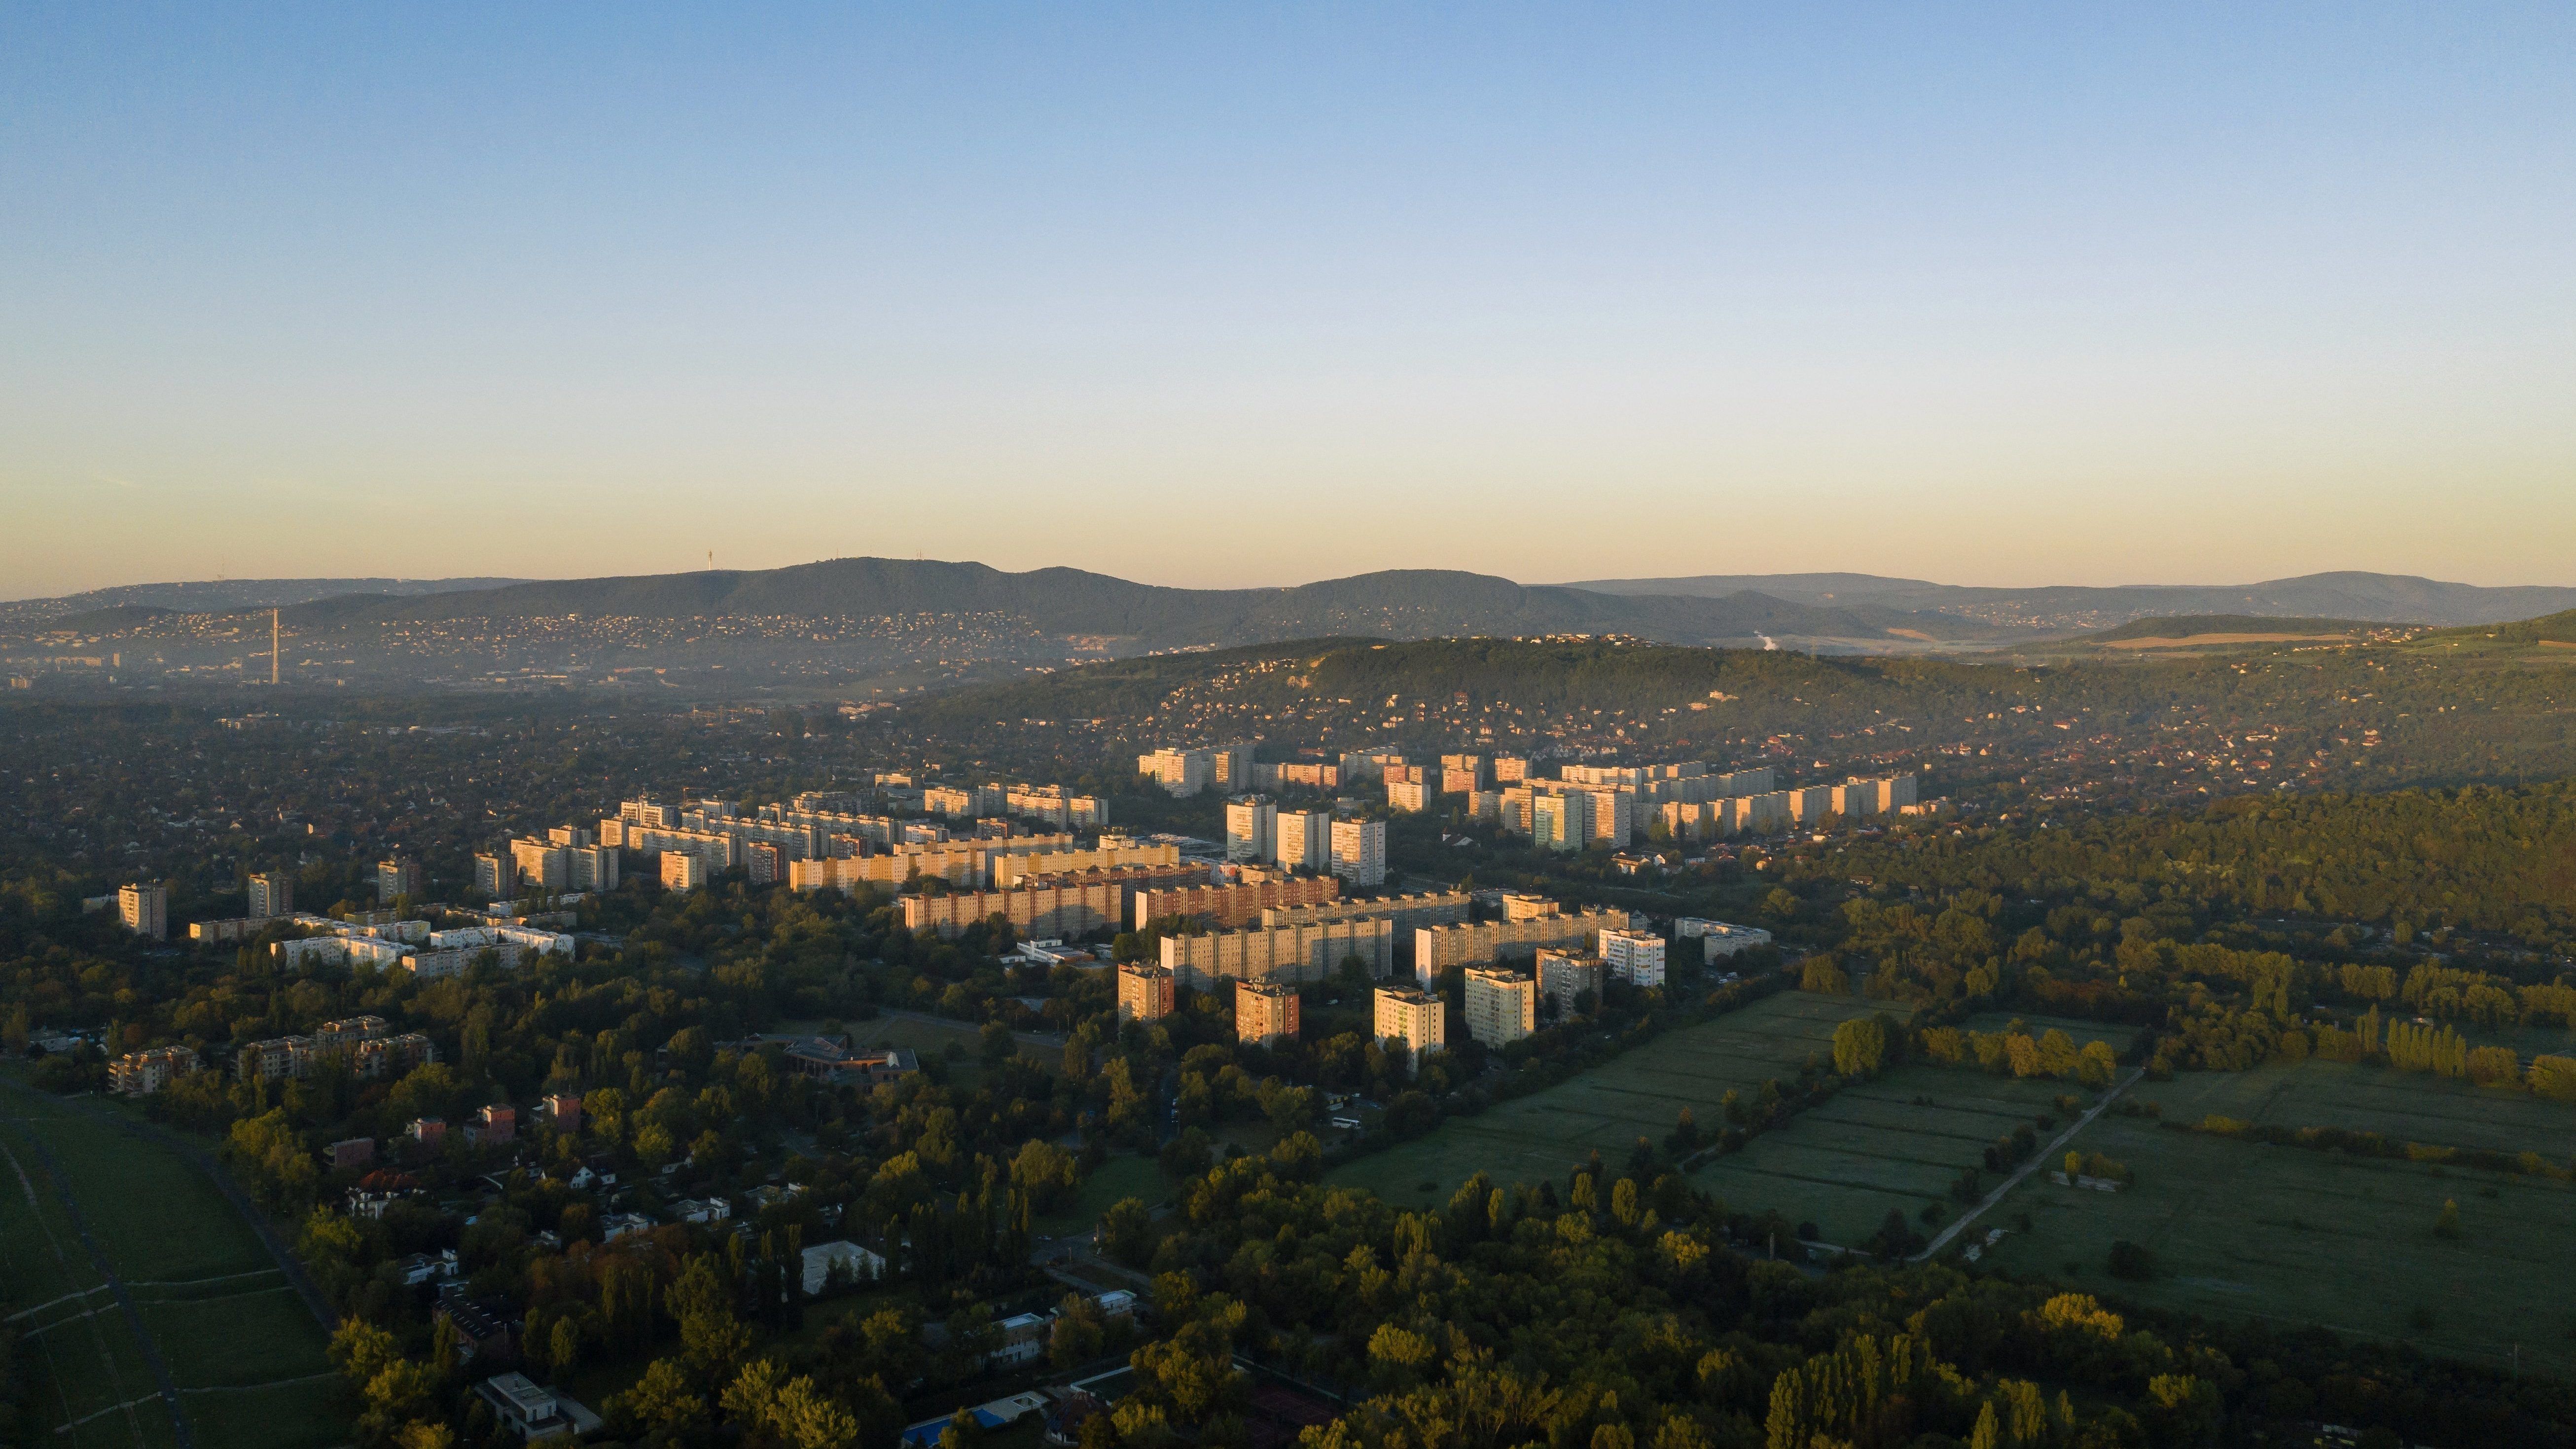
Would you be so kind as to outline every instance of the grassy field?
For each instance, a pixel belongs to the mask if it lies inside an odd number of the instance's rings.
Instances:
[[[1624,1161],[1637,1136],[1659,1141],[1673,1129],[1680,1108],[1689,1107],[1704,1130],[1721,1126],[1720,1103],[1730,1088],[1753,1094],[1766,1078],[1793,1078],[1810,1053],[1830,1053],[1833,1028],[1842,1021],[1883,1009],[1879,1001],[1782,992],[1703,1025],[1675,1031],[1572,1080],[1468,1118],[1451,1119],[1425,1138],[1344,1165],[1327,1174],[1330,1183],[1367,1188],[1408,1207],[1442,1199],[1479,1169],[1506,1183],[1559,1176],[1596,1148],[1613,1164]]]
[[[85,1246],[44,1156],[48,1149],[107,1268],[125,1284],[144,1330],[166,1365],[198,1444],[210,1447],[334,1445],[349,1437],[324,1351],[326,1338],[250,1229],[212,1185],[177,1157],[51,1101],[13,1092],[0,1097],[0,1287],[26,1336],[38,1414],[51,1425],[78,1425],[48,1441],[70,1446],[176,1443],[169,1413],[135,1332]]]
[[[1070,1204],[1061,1211],[1034,1219],[1032,1231],[1044,1236],[1059,1237],[1088,1231],[1108,1208],[1123,1198],[1133,1197],[1151,1205],[1170,1195],[1170,1187],[1156,1160],[1123,1153],[1110,1158],[1084,1181]]]
[[[1939,1204],[1945,1216],[1959,1209],[1947,1191],[1964,1167],[1981,1167],[1984,1148],[2044,1113],[2072,1121],[2054,1108],[2054,1098],[2071,1093],[2089,1105],[2093,1094],[2052,1079],[2018,1079],[1959,1068],[1909,1064],[1841,1092],[1749,1142],[1741,1151],[1714,1160],[1693,1175],[1693,1183],[1739,1211],[1777,1210],[1793,1223],[1813,1222],[1824,1241],[1854,1246],[1875,1232],[1892,1209],[1929,1235],[1918,1214],[1928,1205]],[[1989,1188],[2002,1174],[1984,1173]]]
[[[2576,1312],[2565,1292],[2576,1258],[2576,1184],[2261,1144],[2165,1129],[2148,1119],[2105,1114],[2072,1144],[2126,1162],[2138,1179],[2130,1191],[2107,1195],[2029,1180],[1984,1220],[2011,1229],[1987,1260],[2013,1271],[2064,1276],[2157,1305],[2219,1316],[2247,1315],[2417,1343],[2429,1350],[2501,1365],[2519,1345],[2524,1370],[2576,1377]],[[2539,1151],[2563,1164],[2576,1134],[2576,1110],[2425,1076],[2313,1061],[2243,1073],[2200,1073],[2132,1089],[2172,1120],[2196,1121],[2212,1113],[2273,1125],[2346,1127],[2436,1144]],[[2123,1238],[2149,1248],[2158,1274],[2144,1284],[2111,1280],[2105,1267],[2110,1244]],[[2458,1202],[2463,1236],[2447,1241],[2432,1232],[2445,1200]]]

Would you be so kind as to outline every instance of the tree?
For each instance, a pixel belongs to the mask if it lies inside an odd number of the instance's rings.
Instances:
[[[1887,1044],[1886,1029],[1875,1018],[1856,1018],[1839,1023],[1831,1041],[1836,1072],[1847,1077],[1867,1076],[1879,1070],[1884,1060]]]
[[[2460,1217],[2456,1200],[2446,1200],[2433,1230],[2436,1237],[2455,1240],[2462,1236]]]
[[[1106,1256],[1129,1267],[1142,1268],[1151,1250],[1151,1222],[1149,1213],[1141,1200],[1132,1197],[1119,1200],[1101,1217],[1096,1231],[1099,1244]]]

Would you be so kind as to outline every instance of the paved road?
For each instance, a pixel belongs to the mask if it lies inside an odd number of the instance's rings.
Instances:
[[[1945,1228],[1924,1250],[1909,1261],[1923,1261],[1937,1255],[1960,1233],[1986,1211],[1998,1203],[2027,1177],[2046,1163],[2059,1159],[2063,1147],[2074,1135],[2091,1122],[2119,1096],[2144,1076],[2145,1068],[2141,1067],[2113,1086],[2097,1103],[2054,1139],[2042,1148],[1972,1209]]]

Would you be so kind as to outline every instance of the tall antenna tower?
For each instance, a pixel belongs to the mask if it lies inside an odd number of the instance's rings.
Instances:
[[[280,639],[279,609],[272,607],[272,662],[271,681],[273,687],[280,683],[279,653]]]
[[[711,572],[713,568],[713,553],[711,549],[707,551],[707,567]]]

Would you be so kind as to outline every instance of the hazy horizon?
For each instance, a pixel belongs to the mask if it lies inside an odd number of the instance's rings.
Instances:
[[[1985,583],[1955,579],[1867,573],[1859,570],[1798,570],[1740,577],[1784,579],[1837,574],[1863,575],[1891,581],[1954,587],[2032,590],[2059,588],[2191,588],[2252,586],[2326,574],[2360,572],[2389,577],[2416,577],[2440,584],[2459,584],[2473,581],[2365,570],[2313,570],[2309,574],[2210,580],[2134,579],[2100,582]],[[297,582],[340,579],[377,578],[399,583],[429,583],[471,579],[496,579],[495,587],[590,578],[649,576],[572,574],[507,576],[470,572],[448,575],[352,574],[252,575],[226,577],[133,579],[88,586],[63,593],[0,593],[0,603],[72,596],[106,589],[163,587],[205,583]],[[1329,575],[1280,581],[1232,581],[1213,583],[1181,583],[1112,572],[1111,576],[1140,584],[1179,588],[1286,589],[1359,575]],[[1630,582],[1658,578],[1735,577],[1718,571],[1695,575],[1648,575],[1580,580],[1509,579],[1524,587],[1582,587],[1588,583]],[[986,560],[962,558],[912,561],[986,565],[1012,574],[1073,565],[1034,564],[1026,568],[1005,569]],[[2550,588],[2576,587],[2576,582],[2564,583],[2543,579],[2475,585],[2493,588],[2537,587]],[[1489,571],[1424,564],[1398,568],[1480,573]],[[833,560],[805,560],[771,567],[792,567]],[[701,568],[661,571],[668,573],[704,572]],[[737,571],[718,560],[717,571]]]
[[[1067,11],[1040,7],[730,11],[649,4],[615,11],[37,8],[0,12],[0,186],[0,597],[199,578],[607,576],[920,553],[1189,586],[1282,585],[1392,568],[1444,566],[1531,580],[1848,571],[1976,585],[2238,584],[2348,568],[2494,585],[2567,581],[2576,526],[2576,176],[2576,11],[2206,7],[2131,14],[1853,9]]]

